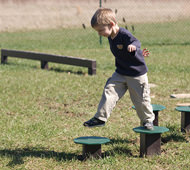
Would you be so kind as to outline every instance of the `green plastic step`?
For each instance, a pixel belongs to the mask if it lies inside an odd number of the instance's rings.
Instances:
[[[154,130],[148,130],[141,126],[139,127],[133,128],[133,130],[137,133],[152,134],[156,134],[161,133],[159,134],[169,131],[169,129],[165,127],[158,126],[154,126]]]
[[[86,136],[82,137],[76,138],[75,137],[74,142],[78,144],[91,145],[95,145],[104,144],[110,142],[110,139],[104,137],[90,136]]]
[[[180,106],[176,107],[176,110],[182,112],[190,112],[190,106]]]
[[[162,105],[156,104],[152,104],[153,111],[161,111],[165,109],[166,109],[166,107]],[[132,106],[133,109],[135,109],[135,106]]]

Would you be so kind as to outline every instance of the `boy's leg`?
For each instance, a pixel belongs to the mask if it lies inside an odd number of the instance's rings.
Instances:
[[[124,76],[121,75],[115,72],[112,76],[113,77],[109,78],[104,88],[104,89],[101,100],[98,107],[97,112],[95,115],[96,118],[105,122],[106,122],[108,118],[109,118],[111,113],[117,102],[125,93],[127,89],[126,81],[124,77]]]
[[[141,121],[141,125],[144,123],[152,123],[155,117],[152,108],[150,94],[150,89],[148,83],[148,79],[147,74],[144,74],[144,75],[137,77],[128,77],[128,79],[127,83],[130,95],[132,101],[135,106],[137,113]]]

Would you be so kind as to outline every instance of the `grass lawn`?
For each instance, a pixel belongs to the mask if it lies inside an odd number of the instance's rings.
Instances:
[[[142,41],[142,48],[147,47],[151,52],[150,58],[146,58],[146,62],[149,69],[149,82],[158,85],[151,89],[152,103],[165,105],[166,109],[160,112],[159,119],[160,126],[164,126],[170,129],[170,131],[162,135],[162,139],[161,148],[162,152],[159,156],[140,158],[139,153],[140,139],[138,134],[134,133],[132,129],[139,125],[139,120],[135,111],[131,108],[132,104],[128,93],[119,101],[110,118],[105,127],[89,129],[82,126],[83,122],[89,119],[94,115],[102,93],[103,88],[107,79],[114,71],[114,58],[109,50],[107,40],[103,37],[103,45],[99,45],[99,37],[90,29],[74,29],[70,30],[64,29],[40,31],[4,32],[0,33],[0,48],[24,50],[79,57],[92,59],[96,59],[97,63],[97,75],[93,76],[87,76],[87,68],[58,64],[49,63],[51,69],[48,71],[40,69],[40,62],[31,60],[12,58],[8,58],[8,64],[4,65],[0,65],[0,110],[1,117],[0,122],[0,169],[4,170],[17,169],[36,170],[34,169],[72,170],[83,169],[92,170],[103,169],[101,170],[132,169],[146,170],[149,169],[190,169],[189,145],[190,139],[189,134],[182,134],[180,131],[180,113],[175,110],[176,104],[180,102],[190,102],[190,99],[176,99],[170,98],[170,94],[175,93],[190,93],[190,62],[189,58],[190,48],[190,41],[189,37],[190,29],[190,22],[184,22],[180,21],[175,23],[169,29],[167,23],[158,24],[159,29],[150,31],[141,29],[144,25],[135,25],[136,30],[134,34]],[[110,138],[110,143],[102,146],[103,153],[107,157],[97,160],[89,160],[82,162],[76,158],[82,153],[82,147],[74,143],[73,139],[81,136],[100,136]],[[176,26],[182,32],[176,35],[171,29]],[[182,35],[185,28],[186,38]],[[151,24],[146,26],[151,28]]]

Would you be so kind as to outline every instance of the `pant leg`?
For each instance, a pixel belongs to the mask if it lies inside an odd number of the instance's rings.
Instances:
[[[108,118],[109,118],[111,113],[117,102],[125,93],[127,89],[127,85],[124,76],[121,75],[115,72],[116,73],[113,73],[112,77],[108,79],[108,80],[104,88],[103,94],[98,107],[97,112],[95,115],[95,117],[101,120],[106,122]]]
[[[148,79],[147,74],[144,74],[144,75],[137,77],[128,77],[128,81],[127,82],[130,95],[132,101],[136,109],[136,111],[141,121],[141,125],[146,122],[153,122],[155,115],[154,115],[151,103],[150,93],[150,89],[148,83]]]

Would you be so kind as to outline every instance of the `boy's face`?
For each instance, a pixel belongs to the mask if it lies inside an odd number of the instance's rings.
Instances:
[[[98,25],[94,27],[93,27],[98,33],[100,36],[109,37],[112,33],[112,29],[111,25]]]

